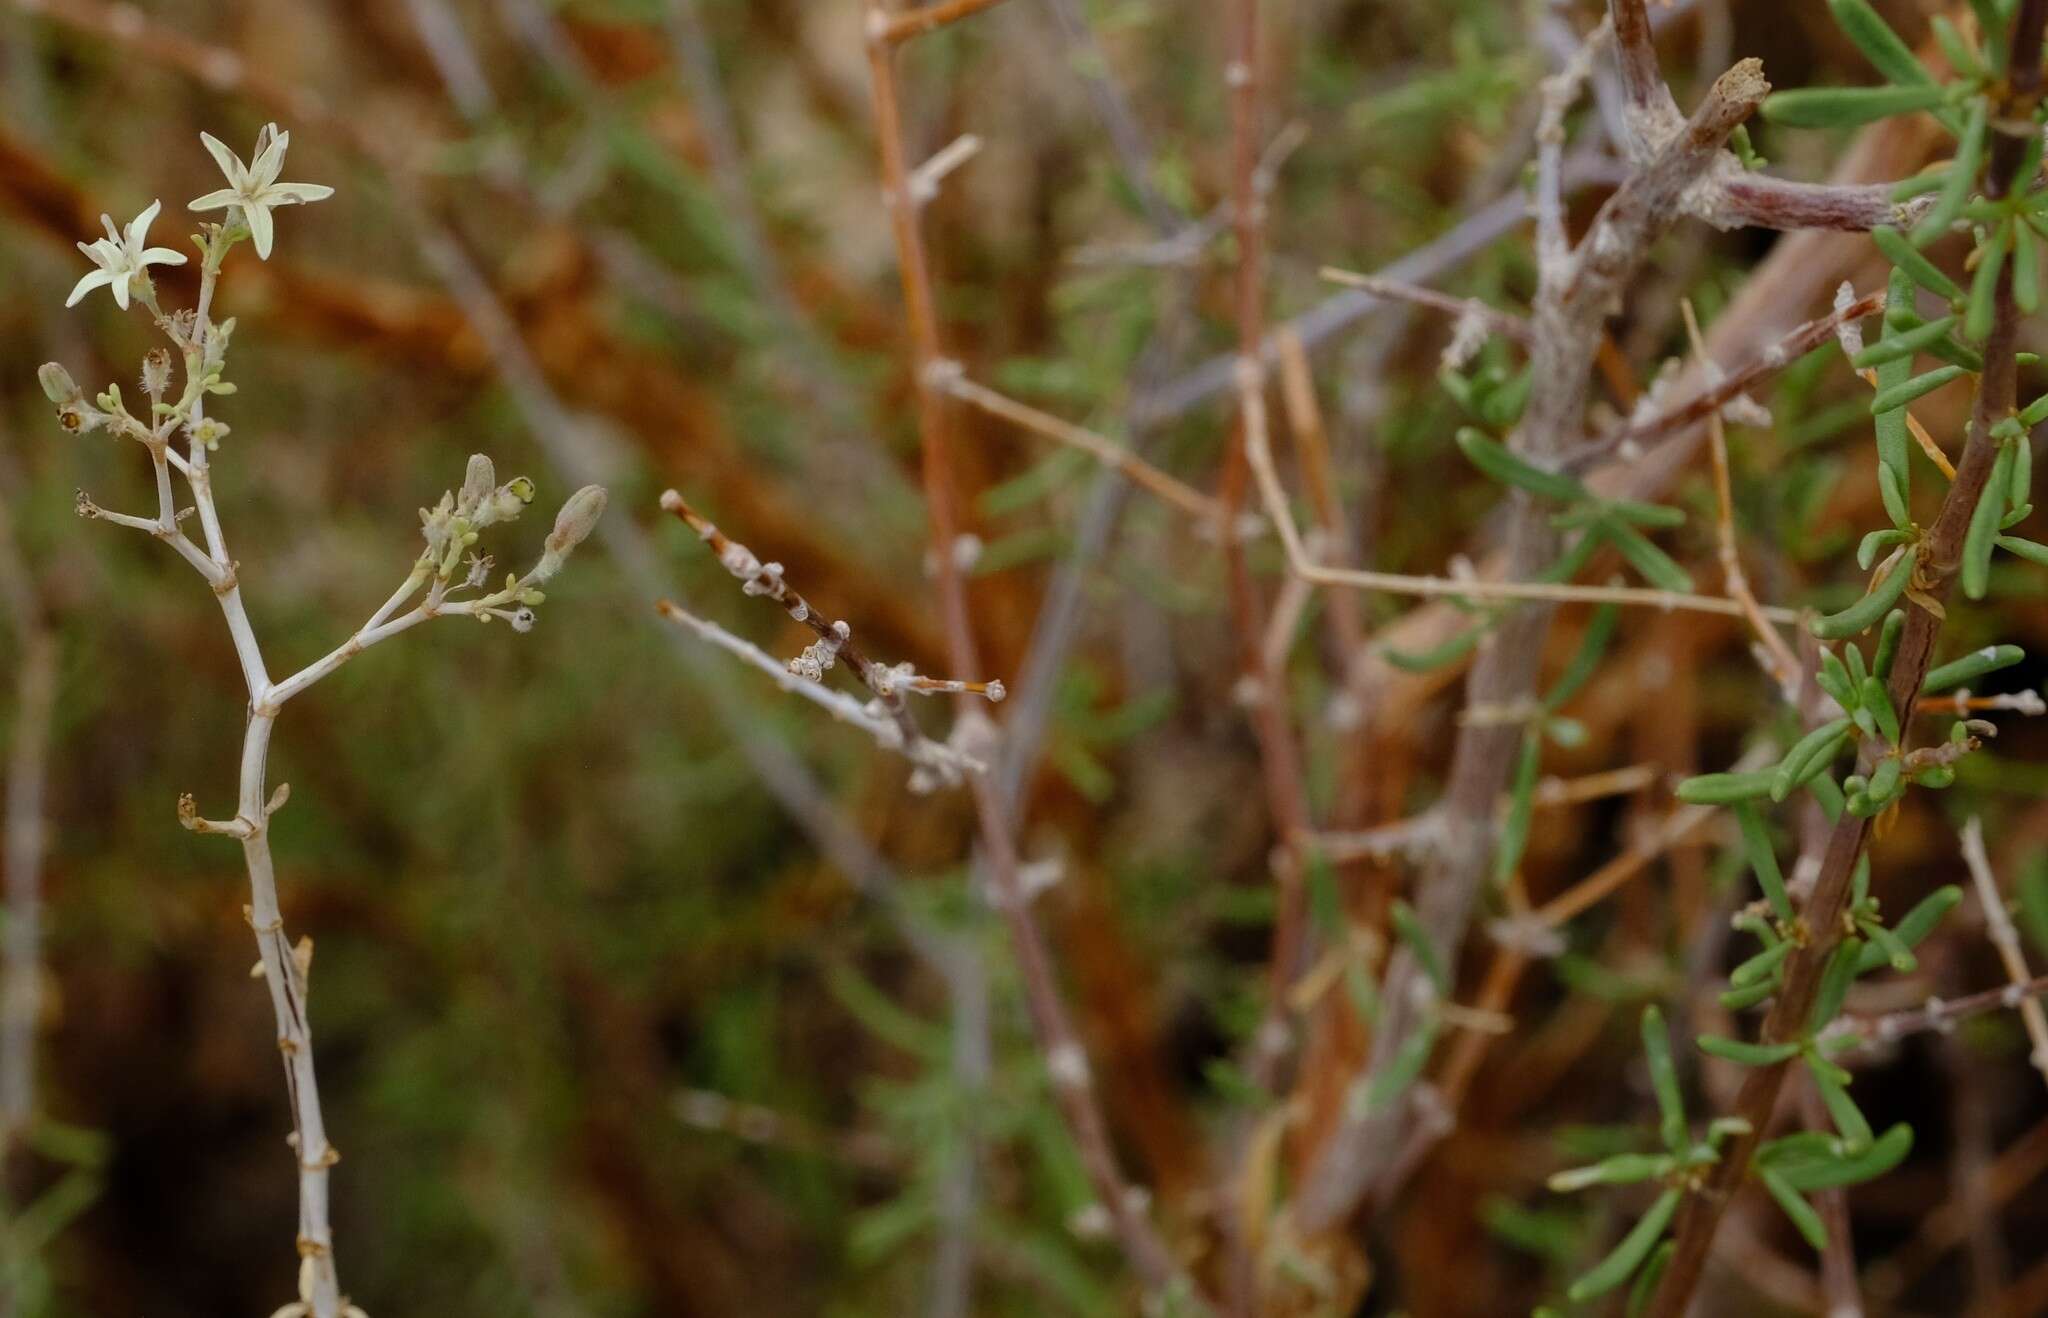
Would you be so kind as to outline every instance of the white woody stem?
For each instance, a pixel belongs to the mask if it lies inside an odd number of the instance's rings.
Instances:
[[[207,446],[194,441],[190,450],[188,478],[216,575],[210,578],[236,649],[249,691],[251,709],[241,756],[237,817],[250,827],[242,842],[252,897],[247,911],[275,1015],[294,1127],[291,1143],[298,1168],[300,1206],[296,1242],[312,1318],[339,1318],[342,1306],[328,1208],[328,1169],[338,1157],[326,1134],[317,1081],[307,1003],[306,967],[292,952],[283,924],[268,833],[267,754],[275,717],[271,685],[220,526],[211,486]],[[203,270],[193,341],[186,354],[187,374],[203,370],[205,346],[213,328],[207,317],[219,260],[210,253]],[[195,425],[203,416],[203,393],[193,404],[191,416]]]

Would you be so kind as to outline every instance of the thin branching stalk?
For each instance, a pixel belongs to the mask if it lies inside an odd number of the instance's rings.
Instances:
[[[125,310],[131,298],[151,315],[182,363],[183,387],[171,403],[172,350],[157,349],[145,359],[141,385],[150,402],[146,423],[131,414],[115,386],[88,403],[63,367],[51,362],[39,378],[68,431],[100,430],[142,445],[154,471],[157,508],[153,518],[111,512],[80,492],[78,514],[143,532],[169,544],[205,581],[219,605],[249,697],[234,814],[226,820],[203,818],[189,793],[178,801],[179,821],[190,831],[235,837],[241,844],[251,892],[244,913],[259,946],[259,972],[271,997],[293,1125],[289,1141],[297,1168],[299,1297],[278,1313],[319,1318],[358,1314],[340,1293],[329,1204],[329,1174],[340,1155],[327,1133],[315,1064],[308,995],[313,946],[309,938],[293,944],[286,935],[269,837],[271,816],[290,798],[287,785],[268,786],[268,756],[276,721],[287,703],[366,649],[438,615],[504,620],[515,632],[531,629],[544,585],[594,528],[606,502],[603,489],[588,486],[565,503],[540,559],[524,576],[508,576],[502,589],[487,589],[491,561],[472,550],[465,575],[455,575],[481,528],[517,516],[534,494],[524,477],[499,486],[489,459],[472,457],[459,501],[452,490],[433,511],[422,510],[424,549],[397,590],[347,642],[282,681],[273,681],[243,596],[240,563],[230,552],[213,486],[213,455],[230,430],[207,413],[208,398],[234,392],[223,378],[233,323],[216,323],[210,313],[223,258],[244,238],[268,259],[277,207],[323,200],[332,188],[277,181],[289,136],[266,126],[247,165],[211,137],[204,138],[230,185],[191,203],[194,211],[228,210],[227,223],[202,225],[197,303],[189,312],[163,313],[147,271],[152,264],[183,264],[182,253],[144,246],[155,203],[126,229],[86,249],[96,267],[73,289],[72,302],[104,285]],[[173,477],[182,477],[192,505],[180,510]],[[202,541],[195,546],[182,525],[191,513]]]

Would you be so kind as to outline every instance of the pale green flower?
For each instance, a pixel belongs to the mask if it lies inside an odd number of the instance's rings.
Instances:
[[[98,267],[79,279],[67,299],[65,306],[74,306],[91,290],[103,285],[109,286],[118,305],[125,311],[130,304],[131,281],[139,279],[147,286],[146,266],[153,264],[180,265],[187,259],[183,254],[171,249],[145,247],[147,231],[160,210],[160,201],[154,201],[122,231],[117,231],[109,215],[101,216],[108,236],[90,244],[78,243],[78,248]]]
[[[259,257],[267,260],[273,245],[272,209],[279,206],[308,203],[331,197],[334,189],[324,185],[278,181],[283,155],[289,144],[289,134],[268,123],[259,134],[248,165],[217,139],[206,133],[200,134],[203,143],[222,169],[230,186],[193,200],[187,207],[195,211],[229,208],[239,208],[250,231]]]

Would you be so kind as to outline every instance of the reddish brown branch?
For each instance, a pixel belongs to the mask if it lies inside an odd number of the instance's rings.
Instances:
[[[895,45],[959,21],[999,4],[1003,0],[947,0],[943,3],[932,4],[891,15],[877,8],[870,10],[870,21],[880,41]]]
[[[1158,1293],[1174,1285],[1181,1275],[1178,1263],[1150,1220],[1143,1198],[1126,1180],[1113,1146],[1087,1056],[1070,1019],[1052,960],[1019,870],[1015,841],[1002,803],[986,775],[969,780],[993,900],[1007,927],[1035,1038],[1044,1055],[1051,1091],[1091,1186],[1111,1222],[1128,1261],[1148,1291]],[[936,582],[948,653],[956,672],[980,671],[961,567],[955,552],[958,528],[950,407],[941,379],[948,365],[939,324],[933,280],[912,186],[895,53],[887,12],[870,0],[868,56],[885,202],[888,206],[911,337],[913,371]],[[956,17],[993,1],[963,2],[922,12],[956,11]],[[980,711],[963,705],[961,718],[982,718]]]
[[[2019,320],[2009,267],[1998,281],[1994,326],[1983,348],[1984,367],[1961,463],[1921,549],[1920,571],[1925,597],[1937,602],[1945,598],[1957,570],[1964,536],[1990,476],[1998,445],[1990,429],[2013,412],[2016,387],[2015,347]],[[1748,1122],[1747,1132],[1729,1143],[1702,1190],[1686,1199],[1675,1230],[1676,1245],[1650,1310],[1652,1318],[1681,1318],[1697,1285],[1722,1216],[1743,1182],[1778,1100],[1790,1063],[1750,1069],[1737,1096],[1734,1114]],[[1812,940],[1787,961],[1783,983],[1759,1035],[1764,1044],[1791,1041],[1804,1037],[1825,964],[1842,938],[1853,870],[1866,842],[1870,820],[1845,814],[1830,836],[1822,867],[1802,916]],[[2014,25],[2009,100],[1997,122],[2028,124],[2041,89],[2041,49],[2048,18],[2048,0],[2025,0]],[[1942,618],[1914,601],[1894,662],[1888,694],[1908,726],[1942,626]],[[2003,195],[2026,146],[2026,137],[2001,131],[1994,142],[1985,189],[1995,199]],[[1865,746],[1858,769],[1866,774],[1874,766],[1875,748]]]
[[[1241,355],[1237,424],[1225,457],[1219,488],[1230,608],[1239,651],[1240,688],[1250,709],[1270,814],[1280,844],[1274,877],[1280,891],[1273,935],[1266,1014],[1253,1044],[1250,1070],[1256,1081],[1268,1085],[1291,1044],[1286,990],[1302,969],[1306,951],[1306,906],[1300,846],[1312,823],[1287,706],[1284,675],[1271,663],[1263,645],[1264,607],[1251,574],[1239,525],[1250,480],[1245,440],[1253,409],[1263,410],[1265,381],[1258,351],[1265,338],[1264,284],[1266,197],[1261,182],[1260,18],[1257,0],[1234,0],[1229,13],[1229,51],[1224,74],[1232,121],[1232,220],[1239,251],[1234,286],[1237,333]]]

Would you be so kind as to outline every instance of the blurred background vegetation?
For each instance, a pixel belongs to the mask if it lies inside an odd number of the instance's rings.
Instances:
[[[133,377],[145,329],[100,298],[61,312],[97,218],[165,201],[156,242],[183,232],[184,201],[218,186],[200,130],[242,148],[270,118],[293,131],[288,177],[334,184],[334,200],[280,216],[277,256],[231,258],[218,308],[240,319],[219,497],[274,667],[322,654],[383,599],[415,554],[416,517],[480,450],[558,499],[587,478],[612,486],[612,538],[559,579],[531,636],[444,622],[374,651],[291,707],[273,756],[293,798],[274,825],[289,924],[318,943],[313,1012],[337,1168],[335,1222],[346,1289],[374,1316],[917,1313],[948,1231],[971,1243],[979,1314],[1112,1314],[1133,1305],[1025,1031],[1008,946],[971,878],[965,799],[910,795],[904,765],[664,629],[651,605],[664,592],[786,654],[798,629],[748,600],[653,499],[673,484],[888,658],[946,671],[927,572],[904,336],[855,0],[308,0],[121,6],[42,0],[0,14],[0,498],[57,646],[37,1131],[7,1165],[9,1258],[22,1312],[192,1318],[267,1312],[292,1294],[290,1129],[233,846],[176,829],[177,795],[227,801],[245,696],[206,592],[159,544],[73,517],[74,489],[121,509],[149,499],[137,454],[53,426],[32,372],[55,357],[90,385]],[[1048,592],[1075,587],[1079,636],[1040,683],[1050,714],[1024,778],[1023,849],[1064,869],[1040,905],[1128,1163],[1176,1221],[1201,1219],[1218,1133],[1254,1101],[1228,1063],[1264,993],[1270,844],[1213,544],[1076,455],[975,415],[960,452],[986,672],[1019,689]],[[1016,0],[917,46],[903,62],[914,158],[972,132],[983,144],[925,212],[949,337],[973,374],[1052,412],[1128,436],[1133,407],[1230,345],[1230,238],[1210,218],[1229,187],[1220,7],[1153,0]],[[1527,975],[1448,1137],[1370,1236],[1375,1312],[1520,1313],[1596,1254],[1613,1209],[1545,1196],[1561,1129],[1640,1118],[1635,1010],[1683,982],[1685,938],[1732,879],[1725,856],[1684,847],[1571,932],[1571,955]],[[1275,0],[1267,5],[1274,159],[1272,309],[1289,317],[1325,301],[1317,266],[1383,267],[1519,185],[1549,9],[1505,0]],[[2048,1312],[2047,1106],[2014,1023],[2000,1016],[1908,1047],[1858,1090],[1874,1120],[1916,1119],[1916,1159],[1855,1198],[1877,1313]],[[1545,759],[1549,775],[1650,764],[1642,791],[1538,819],[1524,876],[1538,897],[1580,878],[1669,805],[1668,775],[1729,762],[1768,694],[1730,620],[1634,614],[1576,715],[1588,738]],[[1492,495],[1446,444],[1459,415],[1434,378],[1448,325],[1385,306],[1321,343],[1317,374],[1352,533],[1373,565],[1429,573],[1483,538]],[[1794,605],[1848,597],[1847,544],[1872,518],[1864,389],[1826,348],[1769,391],[1776,425],[1738,440],[1736,485],[1761,595]],[[1905,900],[1957,876],[1952,819],[1984,811],[2008,875],[2035,863],[2048,836],[2040,735],[2015,725],[1947,797],[1916,800],[1883,852],[1878,887]],[[1701,0],[1666,30],[1665,63],[1683,104],[1734,54],[1760,54],[1778,86],[1863,77],[1820,5]],[[767,790],[744,738],[790,751],[901,878],[901,900],[971,952],[966,986],[935,976]],[[1774,238],[1690,226],[1671,239],[1614,333],[1631,362],[1684,352],[1680,294],[1712,325]],[[1733,1313],[1813,1311],[1812,1255],[1763,1216],[1734,1234]],[[1304,624],[1289,669],[1318,800],[1349,749],[1320,630]],[[1390,815],[1434,796],[1452,706],[1424,688],[1374,790]],[[1525,231],[1513,226],[1440,274],[1444,286],[1518,307],[1533,285]],[[2014,570],[1999,611],[1953,608],[1958,643],[2048,644],[2040,578]],[[1228,414],[1211,401],[1143,433],[1148,457],[1208,487]],[[1989,949],[1967,923],[1924,957],[1916,991],[1954,995],[2001,982]],[[1825,177],[1842,140],[1758,132],[1758,147],[1791,176]],[[1713,581],[1711,496],[1702,474],[1682,490],[1695,518],[1666,545]],[[1920,413],[1937,435],[1958,433],[1962,402],[1936,394]],[[1834,278],[1872,279],[1852,256],[1791,319],[1822,313]],[[948,1224],[962,1165],[978,1168],[966,1222]],[[988,1042],[986,1077],[961,1063],[963,1029]],[[1886,7],[1916,37],[1932,5]],[[1371,622],[1408,606],[1368,596]]]

